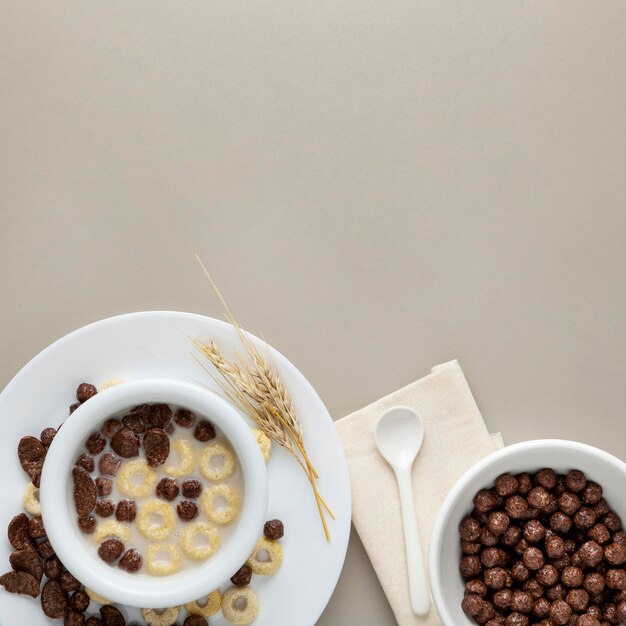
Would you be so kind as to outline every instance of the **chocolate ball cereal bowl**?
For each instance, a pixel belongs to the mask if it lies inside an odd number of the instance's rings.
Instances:
[[[130,606],[160,609],[191,602],[216,588],[238,570],[254,548],[267,514],[268,494],[266,465],[253,432],[235,409],[213,393],[188,382],[163,379],[151,379],[114,386],[88,400],[69,416],[49,447],[41,479],[40,496],[42,515],[50,542],[66,568],[87,587],[110,600]],[[170,427],[163,425],[145,429],[136,417],[144,405],[181,407],[196,414],[198,422],[191,427],[184,418]],[[212,446],[225,459],[222,465],[211,465],[208,454],[203,467],[199,457]],[[238,506],[221,503],[221,509],[212,508],[211,489],[231,498]],[[188,473],[188,447],[196,445],[196,473]],[[163,559],[168,554],[183,567],[171,571]],[[125,425],[114,426],[106,420],[126,414]],[[95,517],[95,530],[77,522]],[[187,439],[176,439],[176,427],[189,432]],[[167,431],[173,431],[171,445],[166,435]],[[202,471],[211,478],[202,481]],[[135,545],[144,536],[144,546]],[[219,518],[216,524],[207,515]],[[180,541],[171,538],[180,535]]]
[[[481,490],[493,488],[496,478],[504,474],[535,473],[544,468],[550,468],[559,474],[566,474],[574,469],[584,473],[587,479],[601,486],[604,498],[612,510],[626,522],[626,463],[599,449],[577,442],[561,440],[536,440],[513,445],[493,453],[469,469],[457,482],[443,501],[433,527],[429,549],[429,577],[433,599],[444,626],[468,626],[478,623],[465,613],[461,605],[466,593],[466,579],[461,575],[460,566],[462,555],[459,531],[460,523],[474,510],[474,499]],[[496,579],[500,574],[504,580],[510,575],[511,559],[505,567],[499,567],[508,549],[496,539],[490,542],[489,537],[481,538],[478,557],[464,563],[465,570],[479,594],[498,588],[504,589],[496,600],[512,605],[518,613],[509,623],[544,623],[523,605],[527,601],[538,602],[536,610],[556,611],[555,619],[560,619],[560,611],[567,612],[585,595],[575,583],[575,575],[580,573],[576,567],[562,569],[558,572],[549,566],[533,570],[545,557],[547,561],[545,537],[538,538],[543,531],[541,525],[532,521],[519,541],[528,543],[524,551],[520,552],[513,578],[520,581],[528,572],[530,577],[524,592],[508,592],[506,582],[502,588]],[[529,491],[522,499],[510,502],[511,514],[517,515],[514,505],[530,501],[541,505],[542,488],[531,495]],[[553,585],[553,578],[559,574],[566,579],[562,596],[545,598],[541,589],[557,591],[559,584]],[[491,512],[499,512],[489,519],[497,538],[500,526],[509,522],[507,516],[498,514],[504,508],[496,506]],[[489,565],[492,578],[493,589],[483,588],[484,571]],[[589,545],[581,550],[581,555],[595,564],[595,554],[583,554]],[[567,509],[572,506],[569,496],[558,500]],[[477,617],[480,623],[489,623],[489,615],[485,613]],[[587,524],[583,515],[576,519],[579,529]],[[558,511],[559,523],[570,517]],[[502,616],[492,623],[509,624]],[[475,576],[468,570],[475,565]],[[591,569],[581,566],[587,574]],[[571,536],[576,536],[575,527]]]

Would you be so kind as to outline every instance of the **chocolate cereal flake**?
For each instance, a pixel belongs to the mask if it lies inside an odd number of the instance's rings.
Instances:
[[[12,553],[9,558],[10,564],[14,571],[21,571],[30,574],[39,581],[41,581],[43,574],[43,567],[41,559],[36,553],[29,549],[23,549]]]
[[[30,519],[28,525],[28,531],[30,536],[34,539],[38,539],[44,537],[46,533],[42,518],[37,516]]]
[[[35,544],[29,534],[29,519],[27,515],[23,513],[21,513],[12,518],[8,527],[8,538],[11,545],[15,550],[19,550],[27,548],[33,550],[35,549]]]
[[[138,456],[139,450],[139,438],[134,431],[127,427],[123,427],[111,438],[111,447],[121,458],[130,458]]]
[[[115,606],[111,605],[105,605],[100,608],[100,612],[104,625],[105,626],[125,626],[126,624],[125,619],[121,613]]]
[[[157,467],[166,461],[170,452],[170,440],[168,435],[162,429],[156,428],[152,428],[146,432],[143,438],[143,445],[148,465],[152,467]]]
[[[76,510],[79,517],[85,517],[93,510],[96,504],[97,492],[95,484],[86,470],[78,466],[74,466],[72,472],[74,480],[74,489],[73,493]]]
[[[67,595],[57,580],[48,580],[44,586],[41,593],[41,603],[44,614],[53,619],[60,619],[64,617],[67,612],[69,607]]]
[[[42,430],[40,435],[40,439],[43,444],[46,448],[50,446],[53,440],[56,435],[56,429],[49,427]]]
[[[22,595],[28,595],[34,598],[38,597],[40,593],[39,583],[38,579],[31,574],[23,571],[13,571],[0,576],[0,586],[3,586],[7,592]]]
[[[80,517],[78,520],[78,525],[81,531],[85,534],[92,534],[95,530],[97,523],[96,519],[92,516],[88,516],[86,517]]]

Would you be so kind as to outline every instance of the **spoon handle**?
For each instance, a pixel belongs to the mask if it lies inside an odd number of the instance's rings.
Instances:
[[[407,561],[410,599],[413,612],[420,617],[429,613],[430,603],[427,581],[417,523],[413,494],[410,468],[396,470],[396,474],[400,496],[404,530]]]

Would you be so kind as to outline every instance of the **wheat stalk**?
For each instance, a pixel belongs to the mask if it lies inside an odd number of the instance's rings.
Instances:
[[[213,340],[204,341],[198,338],[190,338],[193,345],[211,364],[219,376],[219,379],[197,358],[198,362],[217,383],[230,401],[252,418],[264,433],[293,456],[305,473],[313,491],[326,538],[331,539],[325,517],[325,511],[335,520],[334,514],[318,491],[316,481],[319,477],[308,456],[304,443],[301,424],[290,395],[280,376],[270,365],[240,326],[197,253],[196,259],[213,287],[224,307],[228,321],[233,325],[245,350],[247,358],[236,355],[234,362],[227,359]]]

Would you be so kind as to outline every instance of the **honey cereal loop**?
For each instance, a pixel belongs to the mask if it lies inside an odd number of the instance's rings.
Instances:
[[[23,496],[23,505],[25,510],[30,514],[36,516],[41,516],[41,506],[39,500],[39,489],[31,482],[29,482]]]
[[[265,537],[261,537],[258,542],[254,550],[246,563],[252,570],[254,574],[263,575],[273,575],[278,569],[282,562],[282,547],[277,541],[270,540]],[[262,552],[266,552],[268,557],[266,561],[259,558]]]
[[[156,483],[157,475],[148,465],[145,460],[140,459],[124,463],[118,472],[116,480],[118,489],[123,495],[136,498],[148,496],[152,491]]]
[[[180,612],[180,607],[176,606],[160,610],[150,609],[141,609],[142,617],[148,626],[172,626],[175,624]]]
[[[147,562],[147,569],[149,574],[156,576],[165,576],[175,573],[180,569],[182,561],[182,556],[179,548],[172,542],[167,544],[151,544],[148,549]],[[162,557],[166,554],[166,558]]]
[[[219,484],[206,489],[201,498],[201,507],[208,519],[219,525],[227,525],[233,522],[238,514],[240,506],[239,496],[232,486],[225,484]],[[218,509],[216,505],[218,498],[225,500],[228,506]]]
[[[171,505],[161,500],[153,499],[140,505],[137,517],[137,526],[139,530],[145,537],[151,541],[163,541],[167,539],[173,531],[176,521],[175,511]],[[155,517],[161,519],[158,521],[154,521]]]
[[[91,600],[103,606],[111,605],[112,601],[98,594],[94,591],[90,589],[85,587],[85,591]]]
[[[128,542],[130,539],[130,529],[126,526],[116,521],[111,520],[99,524],[96,529],[93,535],[94,542],[100,543],[107,538],[116,538],[120,540],[124,543]]]
[[[202,452],[199,463],[201,473],[205,478],[215,481],[223,480],[229,478],[233,473],[235,469],[235,458],[232,449],[224,441],[216,440],[205,447]],[[220,465],[216,466],[212,463],[216,457],[221,457],[223,460]]]
[[[260,448],[264,459],[266,463],[269,461],[271,455],[272,449],[272,441],[262,430],[258,429],[252,429],[252,432],[255,437]]]
[[[201,560],[206,559],[214,554],[219,546],[220,542],[220,536],[218,531],[208,523],[204,522],[196,522],[186,527],[181,534],[180,545],[184,553],[192,560]],[[198,545],[195,541],[197,537],[203,537],[207,542],[202,545]]]
[[[231,624],[235,626],[245,626],[252,623],[257,617],[259,610],[259,605],[257,596],[254,590],[250,587],[239,588],[237,587],[231,587],[223,595],[221,608],[225,619]]]
[[[172,442],[171,447],[178,457],[178,465],[169,464],[163,469],[167,475],[178,477],[185,477],[191,475],[194,471],[196,464],[196,456],[192,444],[187,440],[183,439],[179,439]]]
[[[190,615],[206,618],[210,617],[217,613],[221,605],[222,598],[219,590],[215,590],[207,596],[206,602],[201,602],[201,600],[197,600],[193,602],[184,604],[184,607]]]

